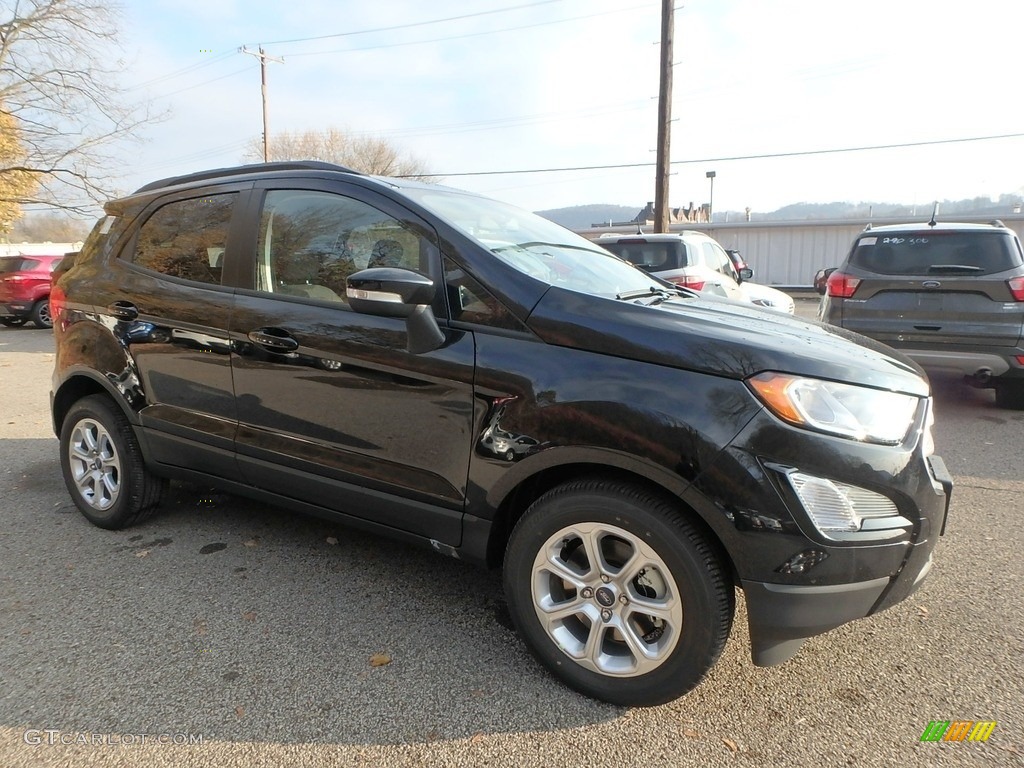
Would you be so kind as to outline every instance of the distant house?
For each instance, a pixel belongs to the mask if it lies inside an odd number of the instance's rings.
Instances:
[[[669,223],[701,223],[709,221],[709,204],[703,204],[698,207],[691,201],[687,208],[669,208]],[[630,221],[592,223],[592,227],[623,226],[634,224],[640,225],[653,226],[655,221],[655,211],[653,202],[650,202]]]

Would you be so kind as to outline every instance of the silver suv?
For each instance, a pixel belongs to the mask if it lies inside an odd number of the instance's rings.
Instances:
[[[699,232],[686,231],[678,233],[621,235],[604,234],[594,242],[615,255],[668,282],[695,290],[741,301],[748,300],[739,287],[742,280],[752,278],[752,271],[748,268],[738,272],[724,248],[712,238]]]
[[[818,319],[876,339],[902,352],[929,370],[963,375],[975,386],[995,388],[997,405],[1024,410],[1024,255],[1017,235],[997,220],[987,224],[937,223],[933,218],[930,222],[879,227],[866,230],[857,237],[843,265],[829,276]]]

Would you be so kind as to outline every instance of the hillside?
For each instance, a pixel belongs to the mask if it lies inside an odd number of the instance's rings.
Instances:
[[[751,218],[755,221],[775,220],[784,221],[839,219],[866,219],[872,216],[880,218],[927,218],[932,212],[932,201],[913,205],[886,202],[860,202],[839,201],[828,203],[794,203],[770,212],[753,212]],[[541,216],[573,230],[587,229],[599,222],[623,222],[632,220],[643,208],[642,203],[634,207],[605,204],[592,204],[537,211]],[[986,197],[939,201],[939,215],[947,217],[956,214],[990,214],[995,217],[1019,211],[1024,193],[1002,194],[996,201]],[[743,220],[745,213],[738,211],[715,211],[714,222]]]
[[[617,222],[630,221],[642,210],[643,206],[631,207],[607,204],[591,204],[540,211],[536,211],[537,214],[571,230],[587,229],[599,222],[607,222],[611,220]]]

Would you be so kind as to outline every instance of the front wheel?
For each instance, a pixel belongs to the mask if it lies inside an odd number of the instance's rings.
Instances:
[[[50,304],[48,298],[36,302],[31,311],[31,318],[33,322],[37,327],[47,329],[52,328],[53,324],[50,309]]]
[[[4,316],[6,317],[0,317],[0,324],[9,327],[18,327],[24,325],[26,322],[26,318],[22,317]]]
[[[722,562],[700,532],[668,502],[630,484],[585,479],[559,486],[538,499],[515,526],[506,551],[504,580],[509,609],[517,629],[539,661],[574,689],[612,704],[648,707],[670,701],[693,689],[717,660],[729,635],[734,607],[734,592]]]
[[[145,467],[141,451],[130,424],[125,417],[106,396],[92,395],[79,400],[71,407],[63,422],[60,438],[60,452],[62,471],[66,486],[78,508],[88,520],[99,527],[115,530],[130,526],[149,516],[157,507],[167,482],[151,474]]]

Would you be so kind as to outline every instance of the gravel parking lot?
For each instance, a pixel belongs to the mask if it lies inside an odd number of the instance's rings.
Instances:
[[[936,443],[957,481],[947,533],[936,551],[936,565],[921,592],[889,611],[809,641],[797,658],[779,667],[760,669],[750,663],[742,601],[726,652],[706,682],[684,699],[653,709],[623,709],[588,700],[559,685],[535,663],[509,626],[498,576],[441,556],[194,486],[174,484],[162,514],[134,529],[111,533],[91,526],[75,509],[62,483],[47,409],[53,338],[46,330],[0,328],[0,679],[0,766],[253,766],[381,765],[502,766],[854,765],[859,766],[1024,765],[1024,603],[1020,596],[1024,526],[1018,525],[1024,486],[1024,412],[996,410],[991,392],[936,381]],[[996,720],[997,725],[987,743],[920,743],[919,738],[931,720]]]

